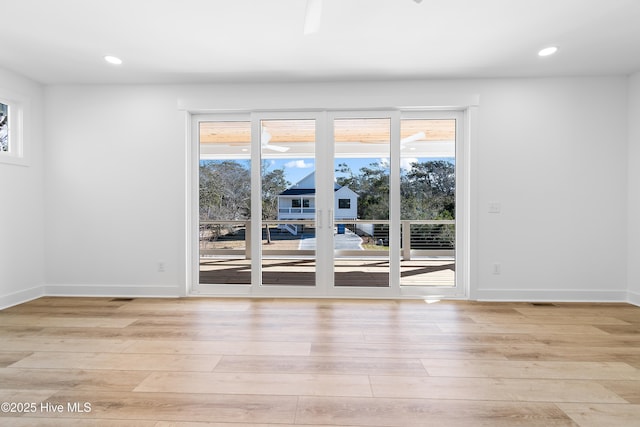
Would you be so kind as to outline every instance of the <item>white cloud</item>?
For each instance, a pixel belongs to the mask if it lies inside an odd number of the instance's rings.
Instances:
[[[402,157],[400,161],[400,165],[401,169],[406,170],[410,170],[411,168],[411,163],[419,162],[419,158],[409,157]],[[379,164],[383,167],[388,168],[390,167],[390,162],[389,158],[380,158],[379,160]]]
[[[416,158],[401,158],[401,169],[406,170],[410,170],[411,168],[411,164],[414,163],[418,162],[418,159]]]
[[[313,167],[313,163],[307,163],[303,160],[295,160],[288,162],[283,166],[290,168],[299,168],[304,169]]]

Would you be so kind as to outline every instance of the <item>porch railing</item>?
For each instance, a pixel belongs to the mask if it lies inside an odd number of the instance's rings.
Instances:
[[[455,253],[455,220],[401,220],[401,259],[408,260],[418,257],[427,257],[440,256],[453,257]],[[233,256],[247,259],[251,258],[251,245],[252,233],[250,220],[221,220],[217,221],[200,221],[200,256]],[[346,232],[358,234],[363,240],[364,244],[361,249],[336,249],[336,256],[360,257],[378,256],[389,247],[389,220],[334,220],[334,233]],[[267,220],[262,222],[261,239],[266,239],[265,227],[269,226],[271,239],[276,243],[284,237],[277,231],[278,226],[290,225],[295,226],[296,230],[308,230],[298,237],[281,228],[280,232],[288,234],[287,240],[315,238],[315,220],[288,220]],[[307,249],[291,249],[289,244],[289,249],[283,250],[272,248],[263,250],[264,255],[282,256],[313,255],[316,251]]]
[[[278,210],[280,214],[315,214],[316,211],[315,208],[279,208],[279,210]]]

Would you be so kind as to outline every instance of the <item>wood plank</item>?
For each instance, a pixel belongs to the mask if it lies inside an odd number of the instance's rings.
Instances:
[[[117,391],[132,391],[138,384],[149,376],[149,372],[121,370],[98,371],[71,369],[26,369],[10,368],[8,369],[0,369],[0,383],[2,388],[18,390],[22,389],[39,390],[60,390],[65,389],[88,390]]]
[[[32,337],[24,337],[3,339],[3,343],[9,348],[16,351],[40,351],[69,352],[94,352],[117,353],[122,351],[132,343],[126,340],[106,339],[88,339],[66,338],[52,338],[44,336],[34,336]]]
[[[608,333],[592,325],[571,325],[559,324],[541,325],[533,323],[527,324],[496,323],[476,324],[448,325],[449,324],[438,323],[438,327],[445,333],[463,333],[467,334],[484,333],[495,333],[510,334],[514,333],[525,334],[537,334],[535,333],[568,335],[569,334],[590,335],[604,335]]]
[[[134,391],[139,392],[162,392],[168,390],[177,393],[208,393],[254,395],[340,396],[351,397],[362,397],[371,396],[371,390],[368,377],[364,375],[335,375],[275,373],[200,373],[178,372],[154,372],[140,384]]]
[[[16,352],[10,351],[12,352],[0,352],[0,368],[4,368],[32,354],[32,352]]]
[[[216,355],[227,355],[231,354],[236,355],[242,354],[247,355],[258,355],[305,356],[310,354],[310,343],[300,342],[279,342],[257,341],[250,342],[238,341],[167,341],[163,340],[145,341],[133,341],[124,352],[129,353],[165,354]]]
[[[640,427],[640,405],[617,405],[566,403],[561,403],[557,406],[582,427],[622,426],[627,427]]]
[[[623,398],[627,401],[634,404],[640,405],[640,383],[636,380],[630,378],[626,380],[613,380],[597,381],[603,386],[617,394]]]
[[[514,427],[520,426],[537,427],[576,427],[575,423],[554,404],[538,403],[469,401],[455,400],[402,399],[311,397],[300,397],[296,417],[298,425],[314,424],[349,426],[423,427],[427,425],[442,427]]]
[[[472,314],[468,316],[475,322],[478,323],[501,324],[506,323],[510,324],[563,325],[606,325],[629,326],[629,323],[611,316],[576,316],[568,315],[562,316],[556,315],[552,316],[544,315],[521,315],[517,316],[513,315],[481,314]]]
[[[533,336],[529,334],[494,334],[490,333],[468,334],[429,334],[422,331],[394,334],[367,331],[365,334],[365,341],[369,343],[407,343],[424,344],[428,343],[433,344],[462,344],[460,345],[473,344],[489,345],[493,344],[502,345],[508,344],[519,345],[528,345],[535,342]]]
[[[81,317],[71,316],[67,317],[47,316],[38,316],[17,314],[13,315],[4,315],[1,320],[3,325],[14,326],[45,327],[59,327],[76,326],[80,323],[86,327],[101,327],[122,328],[131,324],[137,320],[136,318],[121,318],[99,317]]]
[[[18,390],[10,388],[6,389],[0,385],[0,402],[11,402],[15,403],[22,402],[32,402],[39,403],[46,400],[51,396],[56,393],[57,389],[52,389],[48,390],[44,389],[31,389],[27,388]],[[0,415],[5,414],[11,417],[13,413],[10,411],[5,413],[0,413]]]
[[[338,329],[328,327],[321,330],[317,328],[313,329],[298,327],[294,330],[286,327],[280,328],[256,328],[252,330],[243,325],[229,325],[231,326],[209,328],[197,327],[171,327],[131,326],[123,329],[95,328],[46,328],[43,333],[38,335],[53,337],[67,337],[89,339],[103,338],[108,339],[142,340],[199,341],[222,341],[233,342],[242,341],[249,342],[259,337],[262,342],[324,342],[328,343],[335,342],[364,342],[363,333],[359,331]]]
[[[311,356],[326,357],[338,354],[344,357],[416,358],[477,359],[507,360],[499,346],[484,346],[440,345],[418,344],[378,343],[335,343],[333,344],[313,344],[311,348]]]
[[[629,380],[640,381],[640,370],[625,363],[617,362],[535,361],[493,361],[489,360],[480,362],[467,360],[452,360],[422,359],[422,363],[430,376],[443,377],[490,378],[516,378],[549,379],[603,380]]]
[[[211,372],[221,356],[179,355],[153,354],[78,353],[64,352],[37,352],[15,363],[10,367],[19,368],[65,369],[82,369],[93,370],[97,369],[112,370],[172,371],[190,371]]]
[[[262,373],[275,373],[279,372],[294,373],[350,375],[374,375],[383,372],[390,375],[427,375],[424,367],[419,359],[391,358],[367,358],[361,357],[355,358],[346,356],[322,357],[286,357],[263,356],[224,356],[216,366],[213,372]]]
[[[628,403],[621,397],[596,382],[590,381],[560,380],[486,378],[468,378],[412,377],[388,376],[370,376],[374,396],[392,398],[412,398],[419,397],[431,399],[493,400],[508,401],[541,402],[584,402],[607,403]]]

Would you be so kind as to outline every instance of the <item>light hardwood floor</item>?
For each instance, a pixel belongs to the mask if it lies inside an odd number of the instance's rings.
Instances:
[[[565,304],[493,303],[446,301],[428,304],[423,301],[254,299],[167,299],[43,298],[0,311],[0,402],[10,402],[9,408],[24,413],[0,413],[1,426],[267,426],[586,426],[640,426],[640,308],[624,304]]]

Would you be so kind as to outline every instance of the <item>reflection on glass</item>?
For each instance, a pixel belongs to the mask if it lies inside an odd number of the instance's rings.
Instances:
[[[354,286],[389,287],[389,234],[390,148],[390,119],[357,118],[359,119],[338,119],[334,120],[335,158],[334,212],[335,216],[334,245],[334,286]]]
[[[315,120],[261,120],[261,146],[262,252],[262,285],[292,285],[315,286],[316,225],[315,221],[316,207],[315,153]]]
[[[456,188],[455,169],[456,165],[455,152],[455,120],[420,120],[401,120],[401,197],[402,255],[400,284],[404,286],[455,286],[455,216],[456,212],[455,195]]]
[[[199,174],[200,262],[200,284],[251,284],[250,250],[251,186],[250,143],[250,121],[217,121],[215,122],[201,122],[199,128],[200,156]]]

